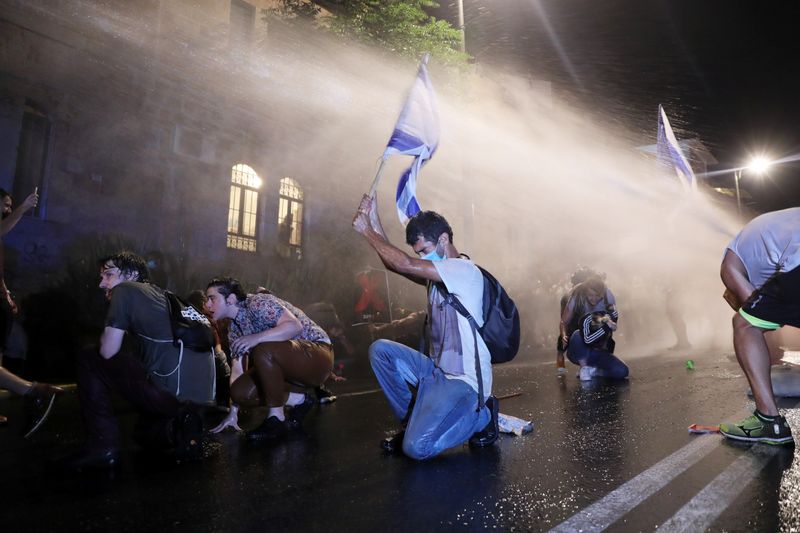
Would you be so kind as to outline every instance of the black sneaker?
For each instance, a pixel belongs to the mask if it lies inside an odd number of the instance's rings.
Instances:
[[[382,440],[380,444],[381,448],[387,453],[391,454],[398,453],[402,453],[402,446],[405,434],[405,430],[402,430],[397,433],[393,435]]]
[[[203,425],[202,420],[197,412],[187,409],[174,419],[173,424],[173,437],[175,458],[178,463],[201,460],[202,456],[202,447]]]
[[[491,418],[488,424],[483,430],[474,434],[469,440],[469,445],[473,447],[484,447],[492,445],[498,439],[499,433],[499,424],[498,420],[499,414],[499,400],[491,395],[486,402],[486,407],[490,410]]]
[[[299,429],[302,425],[304,419],[313,407],[315,403],[308,394],[306,394],[302,403],[291,407],[288,414],[286,422],[287,426],[291,429]]]
[[[29,438],[34,432],[38,430],[48,417],[58,394],[62,393],[64,389],[47,384],[34,382],[29,391],[23,396],[24,402],[25,421],[22,431],[24,438]]]
[[[50,465],[56,472],[67,473],[78,473],[99,470],[106,470],[114,468],[119,463],[119,451],[115,448],[108,448],[85,446],[76,452],[50,463]]]
[[[270,416],[259,426],[255,429],[246,433],[247,439],[253,441],[278,441],[285,437],[287,433],[287,423],[279,419],[275,416]]]
[[[321,386],[315,388],[315,394],[318,402],[323,405],[332,403],[336,401],[337,397],[328,389],[323,385],[319,385]]]

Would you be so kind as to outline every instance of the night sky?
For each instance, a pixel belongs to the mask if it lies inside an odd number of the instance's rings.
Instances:
[[[655,142],[658,103],[664,105],[678,138],[700,137],[720,162],[716,170],[741,166],[753,155],[763,152],[775,159],[800,154],[800,81],[798,66],[797,11],[792,2],[673,0],[465,0],[467,48],[479,64],[488,64],[552,82],[554,93],[569,100],[591,103],[597,113],[624,124],[645,144]],[[753,194],[761,211],[800,205],[800,163],[773,166],[763,182],[745,174],[741,184]],[[435,15],[455,22],[456,6],[452,0],[444,0]],[[733,181],[732,174],[715,179]]]

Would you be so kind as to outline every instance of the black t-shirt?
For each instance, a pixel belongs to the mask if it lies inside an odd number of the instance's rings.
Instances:
[[[113,288],[110,305],[104,325],[129,332],[136,351],[154,383],[181,399],[189,400],[196,403],[207,403],[213,401],[214,393],[214,362],[212,353],[199,353],[186,349],[182,351],[174,346],[166,299],[163,290],[153,284],[134,282],[123,282]]]

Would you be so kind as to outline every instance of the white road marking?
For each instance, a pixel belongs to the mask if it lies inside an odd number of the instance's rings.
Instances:
[[[721,437],[708,435],[698,437],[688,444],[653,466],[638,475],[596,502],[583,509],[551,530],[551,532],[573,533],[577,531],[599,531],[605,529],[650,496],[668,484],[672,480],[715,449],[721,443]]]
[[[754,445],[751,449],[744,453],[693,498],[682,507],[675,515],[660,526],[657,531],[675,532],[694,531],[705,531],[734,501],[744,489],[779,451],[776,446]]]

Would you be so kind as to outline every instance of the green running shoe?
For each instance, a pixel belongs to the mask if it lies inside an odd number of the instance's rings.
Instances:
[[[727,423],[720,424],[720,433],[731,439],[752,442],[759,442],[772,445],[795,445],[791,430],[784,417],[780,416],[771,417],[764,415],[755,409],[754,414],[735,424]]]

